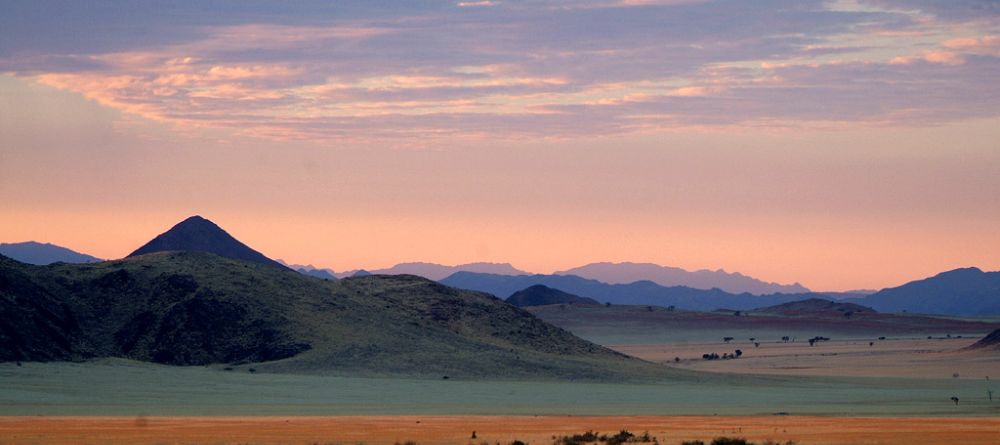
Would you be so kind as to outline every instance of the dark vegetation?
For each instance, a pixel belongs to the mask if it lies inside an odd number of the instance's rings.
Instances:
[[[659,443],[656,438],[645,432],[641,435],[636,435],[622,428],[618,433],[612,434],[601,434],[596,432],[590,431],[580,434],[576,434],[557,437],[553,436],[553,445],[576,445],[595,444],[618,445],[626,443],[651,443],[655,444]]]
[[[481,293],[458,290],[415,276],[372,276],[329,281],[304,276],[289,269],[197,252],[163,252],[92,264],[58,264],[34,267],[0,256],[0,361],[84,360],[99,357],[118,357],[174,365],[226,364],[230,367],[259,362],[254,371],[393,375],[521,378],[525,377],[597,379],[663,375],[664,370],[578,338],[519,309]]]
[[[732,353],[724,353],[720,356],[719,354],[715,353],[707,353],[702,355],[703,360],[716,360],[721,359],[725,360],[732,359],[736,359],[740,358],[743,354],[742,350],[737,349]]]
[[[756,445],[752,442],[750,442],[743,438],[727,437],[720,437],[713,439],[710,443],[710,445]],[[697,440],[685,441],[681,442],[681,445],[705,445],[705,441]],[[768,440],[762,443],[761,445],[781,445],[781,443]],[[792,441],[787,441],[782,445],[794,445],[796,443]]]

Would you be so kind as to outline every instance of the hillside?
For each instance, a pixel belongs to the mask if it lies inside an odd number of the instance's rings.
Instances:
[[[721,308],[743,310],[774,305],[816,296],[813,294],[777,294],[762,296],[747,294],[731,294],[718,289],[704,290],[680,286],[664,287],[650,281],[643,281],[627,284],[608,284],[595,280],[569,275],[529,275],[513,276],[459,272],[441,281],[441,283],[454,287],[485,292],[498,296],[509,295],[521,289],[540,284],[604,303],[609,302],[613,304],[671,306],[692,310],[711,310]]]
[[[900,312],[959,315],[983,315],[1000,314],[1000,272],[985,272],[977,268],[964,268],[941,273],[932,277],[907,283],[901,286],[882,290],[865,298],[849,300],[884,312]]]
[[[968,350],[992,350],[1000,352],[1000,329],[997,329],[984,337],[972,345],[966,348]]]
[[[803,300],[797,301],[757,309],[752,312],[767,314],[774,314],[792,316],[804,315],[811,316],[821,316],[825,315],[842,316],[851,316],[861,314],[865,314],[876,313],[873,309],[856,304],[829,300],[818,298],[811,298]]]
[[[651,281],[663,286],[683,286],[699,289],[719,289],[731,293],[748,293],[759,295],[778,293],[806,293],[810,290],[799,284],[783,284],[768,282],[738,273],[732,273],[721,270],[704,270],[690,271],[680,268],[647,263],[637,263],[625,262],[621,263],[601,262],[586,265],[555,273],[559,275],[573,275],[597,280],[611,284],[627,284],[639,281]]]
[[[33,266],[2,257],[0,265],[0,361],[81,360],[98,357],[119,357],[173,365],[250,364],[259,371],[362,375],[404,375],[417,377],[615,379],[658,374],[663,370],[580,339],[521,310],[482,293],[461,291],[415,276],[373,276],[326,281],[299,274],[291,270],[199,252],[163,252],[96,264]]]
[[[229,258],[253,262],[279,268],[286,269],[284,265],[267,257],[237,240],[224,230],[212,222],[199,216],[192,216],[177,224],[166,232],[159,235],[127,256],[132,257],[156,252],[177,251],[206,252]]]
[[[592,299],[578,296],[542,285],[534,285],[522,290],[518,291],[506,298],[506,302],[519,307],[549,305],[554,304],[576,304],[599,305],[600,303]]]
[[[73,263],[86,263],[103,261],[101,259],[74,251],[68,248],[48,243],[40,243],[33,241],[16,243],[0,243],[0,254],[24,263],[36,265],[45,265],[58,262]]]

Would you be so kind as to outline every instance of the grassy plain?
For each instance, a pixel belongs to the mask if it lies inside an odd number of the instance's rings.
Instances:
[[[624,428],[634,433],[648,432],[664,445],[699,439],[707,442],[718,436],[743,437],[758,443],[768,440],[784,443],[789,440],[801,445],[852,445],[875,444],[922,445],[953,443],[998,444],[999,418],[950,419],[946,418],[857,418],[835,417],[737,417],[715,416],[648,417],[634,416],[615,417],[517,416],[347,416],[343,417],[235,417],[105,418],[101,417],[35,418],[0,418],[0,442],[13,445],[43,444],[60,445],[95,443],[114,445],[136,445],[186,443],[211,444],[392,444],[412,440],[420,445],[497,443],[506,444],[516,439],[535,445],[551,444],[553,436],[569,435],[590,430],[612,433]],[[473,431],[477,433],[477,439],[470,439]]]
[[[1000,400],[988,402],[985,382],[978,379],[855,378],[774,376],[749,376],[736,374],[677,372],[688,377],[652,383],[608,383],[553,381],[499,381],[345,377],[258,373],[203,367],[176,367],[115,360],[84,363],[0,364],[0,415],[109,416],[164,416],[429,415],[766,415],[781,413],[800,415],[879,416],[1000,416]],[[949,399],[958,396],[962,402],[956,406]]]

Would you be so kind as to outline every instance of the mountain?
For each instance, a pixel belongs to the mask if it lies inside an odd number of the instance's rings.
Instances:
[[[753,311],[757,313],[774,314],[793,316],[804,315],[818,315],[831,314],[840,316],[846,314],[875,313],[876,311],[871,308],[852,303],[833,301],[820,298],[811,298],[803,300],[795,301],[757,309]]]
[[[39,265],[45,265],[58,262],[73,263],[84,263],[99,262],[103,260],[89,255],[76,252],[70,249],[52,244],[46,243],[40,243],[33,241],[16,243],[0,243],[0,254],[24,263]]]
[[[669,375],[669,371],[588,342],[540,320],[525,311],[481,293],[458,290],[416,276],[377,276],[324,281],[270,265],[226,258],[211,253],[170,251],[133,256],[120,260],[86,265],[60,264],[35,267],[0,256],[0,361],[82,360],[99,357],[117,357],[174,365],[226,364],[243,370],[354,375],[402,375],[415,377],[613,379]]]
[[[884,289],[872,295],[859,299],[844,300],[869,306],[881,312],[903,312],[967,316],[1000,314],[1000,272],[984,272],[977,268],[962,268],[938,274],[932,277],[907,283],[899,287]]]
[[[819,296],[815,294],[777,294],[758,296],[747,293],[739,294],[731,294],[718,289],[704,290],[680,286],[664,287],[650,281],[640,281],[628,284],[612,284],[570,275],[526,275],[512,276],[466,272],[458,272],[440,281],[448,286],[485,292],[495,295],[509,295],[521,289],[540,284],[601,302],[609,302],[615,304],[670,306],[692,310],[711,310],[721,308],[740,310],[762,307]]]
[[[212,222],[199,216],[192,216],[177,224],[166,232],[156,237],[132,253],[127,257],[133,257],[150,253],[169,251],[180,251],[203,252],[211,253],[228,258],[243,260],[285,269],[286,267],[256,251],[234,238],[224,230]]]
[[[975,343],[964,349],[968,350],[994,350],[1000,352],[1000,329],[996,329]]]
[[[507,298],[506,302],[519,307],[548,305],[555,304],[574,304],[601,305],[597,301],[589,298],[581,297],[542,285],[535,285],[516,292]]]
[[[806,293],[810,290],[797,283],[789,285],[767,282],[738,273],[730,273],[723,270],[702,270],[694,271],[648,263],[637,263],[625,262],[621,263],[601,262],[594,263],[555,273],[559,275],[574,275],[611,284],[626,284],[638,281],[651,281],[663,286],[684,286],[697,289],[710,289],[717,288],[730,293],[749,293],[759,295],[778,293]]]
[[[419,276],[436,281],[443,279],[457,272],[462,271],[503,275],[523,275],[528,273],[517,269],[508,263],[494,263],[480,262],[449,266],[432,263],[420,262],[410,262],[408,263],[401,263],[389,268],[379,269],[369,271],[359,270],[338,273],[337,277],[346,277],[353,276],[360,271],[380,275],[395,275],[406,274]]]
[[[336,274],[332,269],[324,268],[318,268],[312,265],[290,264],[279,258],[274,260],[286,267],[296,271],[302,274],[312,276],[323,279],[337,279]]]

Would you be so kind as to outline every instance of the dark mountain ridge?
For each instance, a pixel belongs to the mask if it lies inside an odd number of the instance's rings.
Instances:
[[[159,235],[127,256],[132,257],[150,253],[170,251],[183,251],[212,253],[223,257],[259,263],[279,268],[286,270],[285,266],[267,257],[239,241],[214,223],[200,216],[192,216],[177,224],[167,231]]]
[[[884,289],[865,298],[844,300],[868,306],[882,312],[901,312],[956,315],[965,316],[1000,314],[1000,272],[985,272],[977,268],[972,267],[952,270],[924,279],[913,281],[897,287]]]
[[[582,297],[542,285],[534,285],[514,293],[507,298],[506,302],[519,307],[536,306],[556,304],[573,304],[600,305],[598,301],[588,298]]]
[[[692,310],[711,310],[721,308],[744,310],[767,306],[819,296],[815,294],[776,294],[760,296],[747,293],[741,294],[731,294],[718,289],[704,290],[681,286],[665,287],[649,281],[642,281],[626,284],[608,284],[595,280],[569,275],[533,275],[511,276],[465,272],[458,272],[440,282],[455,287],[485,292],[495,295],[509,295],[519,290],[535,285],[543,285],[604,303],[608,302],[614,304],[670,306]]]

